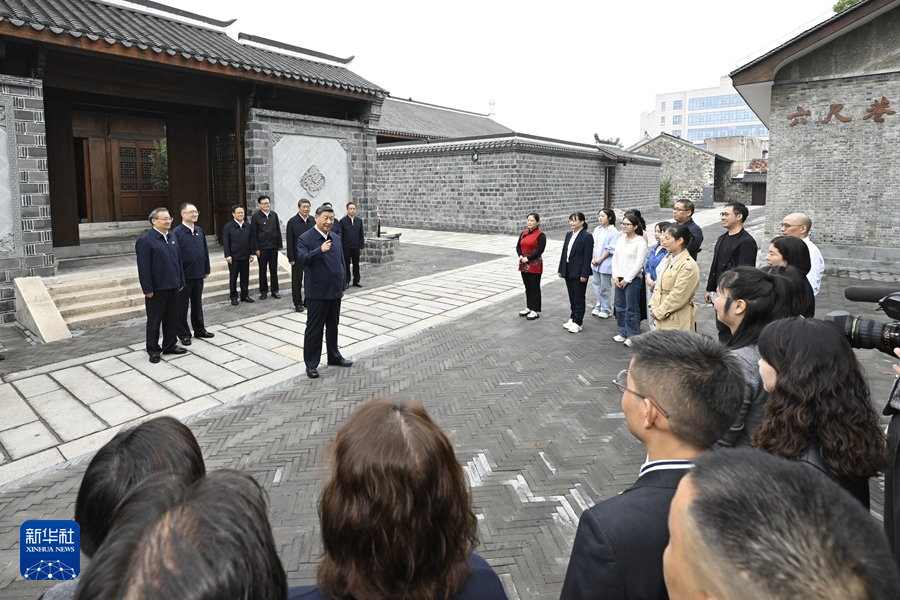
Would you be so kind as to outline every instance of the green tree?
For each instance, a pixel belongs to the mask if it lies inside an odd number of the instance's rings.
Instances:
[[[836,13],[840,13],[854,5],[858,3],[861,0],[838,0],[833,6],[833,11]]]
[[[665,176],[660,182],[660,207],[673,207],[671,201],[673,193],[671,176]]]
[[[169,187],[168,158],[167,160],[167,140],[164,138],[155,142],[154,141],[153,161],[151,173],[151,181],[154,189],[162,191],[168,191]]]

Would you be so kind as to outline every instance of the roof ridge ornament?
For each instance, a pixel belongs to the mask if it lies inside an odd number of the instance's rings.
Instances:
[[[278,49],[305,55],[312,57],[326,60],[344,65],[351,63],[354,59],[355,55],[348,58],[340,58],[335,56],[273,40],[241,32],[238,35],[238,40],[245,40],[253,43]]]

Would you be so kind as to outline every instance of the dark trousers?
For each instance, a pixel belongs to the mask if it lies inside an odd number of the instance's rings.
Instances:
[[[195,334],[205,332],[202,308],[202,294],[204,286],[204,278],[198,278],[196,279],[186,279],[184,288],[178,293],[179,303],[179,326],[178,337],[182,339],[191,337],[191,330],[188,325],[188,306],[190,303],[190,324]]]
[[[570,315],[571,320],[578,325],[582,325],[585,312],[586,302],[586,293],[588,282],[583,282],[578,278],[565,278],[566,285],[569,297],[571,312]]]
[[[301,285],[302,286],[304,271],[304,267],[298,260],[292,267],[292,294],[293,304],[296,306],[303,304]]]
[[[240,274],[240,298],[247,298],[249,295],[248,287],[249,283],[249,267],[250,263],[249,259],[238,260],[233,258],[229,266],[229,279],[230,299],[238,299],[237,284],[238,277]]]
[[[350,265],[352,259],[353,269],[352,275],[353,277],[353,283],[360,283],[360,249],[355,249],[343,248],[345,264],[346,282],[350,283],[351,279]]]
[[[343,358],[338,349],[338,328],[341,303],[341,299],[324,300],[307,298],[307,314],[306,327],[304,335],[304,360],[307,368],[316,368],[320,360],[323,334],[324,328],[328,364],[335,363]]]
[[[526,292],[526,307],[535,312],[541,312],[541,290],[540,286],[541,274],[537,273],[521,272],[522,277]]]
[[[145,304],[147,315],[146,338],[146,348],[150,356],[158,356],[161,352],[173,349],[176,345],[179,322],[179,292],[176,288],[161,290],[156,290],[150,299],[145,296]],[[163,331],[163,342],[161,348],[159,342],[160,324]]]
[[[259,289],[261,294],[268,294],[269,290],[269,283],[267,279],[267,268],[268,273],[271,277],[271,293],[276,294],[279,290],[277,275],[278,265],[278,250],[274,248],[270,249],[261,249],[258,259],[259,267]]]

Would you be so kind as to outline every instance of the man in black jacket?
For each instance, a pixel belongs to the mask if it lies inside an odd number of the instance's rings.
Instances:
[[[251,220],[251,249],[258,259],[259,265],[260,300],[266,299],[269,291],[269,283],[267,279],[267,268],[271,279],[271,286],[272,298],[280,299],[277,275],[278,267],[278,254],[283,248],[283,241],[279,218],[275,212],[270,210],[271,202],[269,196],[263,195],[258,198],[260,210],[255,213]]]
[[[304,275],[304,265],[297,260],[297,240],[299,236],[315,226],[315,220],[310,214],[311,205],[309,200],[303,199],[298,202],[298,214],[294,216],[288,221],[286,229],[287,245],[287,256],[292,268],[292,298],[296,312],[303,312],[306,304],[303,299],[301,287]]]
[[[347,215],[340,220],[339,234],[342,240],[346,275],[346,283],[349,284],[351,280],[350,266],[352,260],[353,268],[353,287],[362,287],[360,280],[360,265],[359,267],[361,249],[365,248],[364,224],[361,218],[355,216],[357,209],[355,203],[351,202],[347,204]]]
[[[673,213],[673,217],[676,223],[686,225],[689,229],[692,235],[691,241],[687,248],[690,256],[696,261],[702,245],[704,237],[701,229],[692,218],[695,210],[693,202],[686,200],[682,200],[674,203]]]
[[[742,404],[744,379],[739,359],[718,343],[703,335],[677,330],[658,330],[632,338],[634,354],[629,370],[621,372],[614,382],[622,393],[621,403],[629,430],[645,445],[649,457],[633,487],[582,512],[560,599],[575,600],[601,597],[610,600],[667,598],[663,572],[663,554],[669,539],[668,522],[669,507],[680,480],[692,466],[692,461],[707,451],[731,426]]]
[[[725,272],[739,266],[755,266],[758,247],[754,237],[742,227],[750,213],[743,203],[735,202],[726,205],[721,213],[721,221],[727,231],[718,238],[716,242],[705,295],[705,301],[710,304],[713,300],[711,294],[717,290],[719,277]],[[725,344],[731,337],[730,328],[716,319],[719,341]]]
[[[203,229],[196,225],[199,215],[198,207],[189,203],[182,203],[180,211],[182,222],[172,233],[179,243],[185,281],[185,286],[179,294],[179,302],[180,318],[178,336],[184,346],[191,345],[191,330],[188,323],[188,308],[190,304],[191,324],[196,338],[211,338],[215,335],[205,329],[202,308],[202,294],[205,280],[211,272],[207,242]]]
[[[232,210],[233,220],[225,225],[223,229],[223,245],[225,257],[229,267],[229,282],[231,305],[238,305],[237,279],[240,274],[240,300],[249,303],[255,302],[249,295],[249,263],[254,259],[254,255],[251,251],[251,243],[250,224],[245,221],[245,209],[239,205],[233,205]]]

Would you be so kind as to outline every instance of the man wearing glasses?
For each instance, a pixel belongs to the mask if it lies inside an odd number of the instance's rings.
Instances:
[[[658,330],[632,339],[634,353],[629,369],[621,372],[613,382],[615,391],[622,392],[621,404],[629,431],[646,447],[648,457],[635,484],[623,493],[600,502],[582,513],[560,599],[569,600],[602,597],[606,599],[667,598],[663,572],[663,554],[669,538],[667,522],[670,504],[680,481],[697,457],[706,452],[731,426],[741,407],[744,387],[743,371],[736,357],[714,340],[696,333],[677,330]]]
[[[271,278],[271,290],[273,299],[280,299],[278,277],[278,254],[283,248],[283,238],[278,215],[271,209],[271,199],[267,196],[262,194],[258,199],[259,210],[251,217],[251,251],[256,255],[259,267],[259,278],[260,300],[266,300],[269,290],[269,282],[267,278],[267,271]]]
[[[725,206],[720,214],[722,225],[726,228],[726,232],[719,237],[716,242],[706,289],[705,299],[708,304],[713,302],[712,294],[717,290],[719,277],[725,272],[740,266],[755,266],[758,249],[758,245],[752,235],[744,229],[744,224],[749,215],[749,211],[743,203],[735,202]],[[731,337],[731,331],[729,327],[721,322],[716,318],[719,342],[726,343]]]
[[[145,297],[145,303],[147,315],[146,336],[146,347],[151,363],[160,363],[160,354],[184,354],[187,350],[176,345],[179,322],[179,302],[178,293],[184,288],[185,282],[179,243],[169,232],[172,220],[166,207],[159,207],[150,212],[149,219],[153,228],[138,238],[135,246],[140,284]],[[160,324],[163,330],[163,344],[159,344]]]
[[[704,238],[702,229],[694,222],[692,217],[695,209],[693,202],[686,200],[675,202],[673,210],[673,218],[677,223],[686,225],[689,229],[692,235],[692,239],[687,248],[690,256],[696,261]]]
[[[817,247],[808,237],[812,224],[811,219],[806,215],[802,213],[795,213],[784,217],[780,225],[781,235],[796,237],[802,239],[809,249],[812,267],[807,275],[807,277],[813,290],[814,296],[818,294],[820,288],[822,276],[825,268],[824,261],[821,253]]]
[[[204,230],[196,225],[200,215],[195,204],[183,203],[180,210],[182,223],[171,232],[178,241],[181,254],[185,280],[185,287],[179,294],[180,313],[178,336],[183,346],[191,345],[191,331],[188,321],[188,309],[190,304],[190,325],[193,329],[195,338],[211,338],[215,335],[207,331],[204,324],[202,308],[202,294],[205,280],[211,273],[208,248]]]

